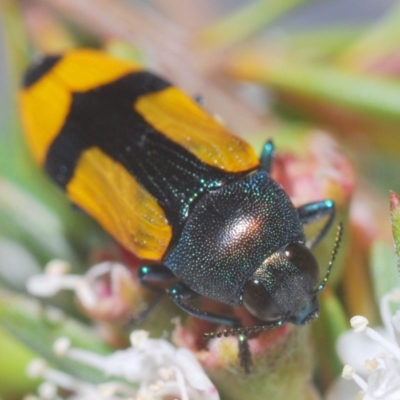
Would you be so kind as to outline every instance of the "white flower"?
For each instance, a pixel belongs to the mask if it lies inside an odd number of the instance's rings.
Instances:
[[[132,272],[126,267],[120,263],[108,261],[100,263],[91,267],[84,275],[70,274],[70,266],[63,261],[57,260],[53,260],[46,267],[44,273],[30,277],[27,282],[27,288],[28,292],[35,296],[46,297],[54,296],[58,292],[62,290],[70,290],[74,291],[83,311],[93,319],[108,320],[106,321],[123,319],[127,316],[138,314],[146,308],[147,304],[144,298],[143,291]]]
[[[389,303],[400,301],[400,289],[395,289],[383,297],[380,306],[382,319],[384,323],[384,328],[377,328],[373,329],[368,326],[368,320],[361,316],[355,316],[350,321],[353,331],[347,332],[340,337],[337,344],[338,354],[345,366],[342,375],[345,379],[354,380],[362,391],[357,394],[356,399],[371,400],[400,400],[400,310],[391,318]],[[354,393],[345,393],[348,387],[344,382],[337,382],[327,399],[338,399],[343,400],[354,399]]]
[[[110,355],[106,356],[71,347],[69,340],[61,337],[54,345],[55,352],[59,356],[63,356],[92,367],[104,373],[106,381],[99,385],[82,381],[68,374],[49,368],[45,362],[38,360],[31,362],[28,367],[28,374],[32,377],[42,376],[46,382],[38,391],[39,399],[47,399],[50,394],[55,398],[62,399],[56,388],[63,389],[72,393],[67,397],[63,397],[71,400],[102,399],[116,400],[123,399],[148,400],[176,399],[183,400],[219,400],[219,395],[217,390],[205,373],[196,358],[189,350],[175,347],[164,339],[150,339],[145,331],[134,331],[131,335],[131,347],[117,351]]]

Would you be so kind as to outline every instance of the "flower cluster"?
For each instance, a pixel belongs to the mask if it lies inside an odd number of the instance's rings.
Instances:
[[[58,339],[54,344],[54,350],[57,356],[64,357],[92,367],[103,373],[106,378],[104,383],[98,384],[83,381],[64,372],[49,367],[45,361],[41,359],[33,360],[28,366],[28,375],[33,378],[41,377],[45,381],[38,387],[37,396],[28,396],[27,399],[40,399],[47,400],[64,398],[72,400],[104,399],[113,400],[125,399],[140,400],[165,400],[169,399],[188,400],[219,400],[219,395],[217,390],[205,373],[191,351],[182,348],[178,349],[164,339],[150,339],[146,331],[137,330],[130,335],[131,345],[127,349],[116,351],[112,354],[105,356],[84,350],[72,347],[68,338],[63,337]],[[70,394],[61,397],[61,390]]]
[[[73,290],[81,308],[90,318],[97,320],[105,320],[109,321],[124,320],[129,316],[133,316],[138,314],[147,307],[146,298],[146,293],[136,280],[134,274],[125,266],[117,262],[107,261],[94,265],[83,275],[71,274],[69,264],[60,260],[53,260],[47,264],[43,274],[34,275],[27,282],[27,291],[35,296],[44,297],[54,296],[58,292],[62,290]]]
[[[350,322],[353,330],[342,335],[338,342],[338,352],[340,357],[345,364],[342,375],[346,379],[355,381],[361,390],[357,395],[357,399],[370,400],[400,400],[400,311],[397,311],[392,318],[390,314],[390,302],[400,302],[400,289],[395,289],[383,297],[381,301],[381,314],[385,329],[380,328],[374,329],[370,327],[368,319],[362,316],[354,316]],[[339,398],[338,393],[334,398]]]

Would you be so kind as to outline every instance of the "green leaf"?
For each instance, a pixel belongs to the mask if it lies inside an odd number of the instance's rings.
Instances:
[[[41,266],[30,251],[18,242],[0,236],[0,281],[14,290],[20,291],[24,292],[27,279],[33,275],[41,273]]]
[[[384,294],[388,293],[393,289],[399,286],[399,281],[398,272],[396,268],[396,261],[393,247],[388,243],[381,241],[377,241],[372,244],[370,259],[370,268],[372,277],[371,279],[374,291],[375,299],[378,305]]]
[[[394,192],[390,192],[390,211],[391,215],[392,229],[394,244],[395,251],[396,255],[397,267],[398,272],[400,272],[400,197]]]
[[[73,346],[97,353],[102,354],[108,354],[112,351],[106,346],[96,337],[95,333],[90,327],[69,318],[63,314],[58,314],[60,311],[50,307],[43,309],[36,300],[20,296],[7,291],[0,291],[0,327],[18,341],[24,344],[34,352],[51,363],[54,367],[85,381],[97,383],[104,380],[103,374],[94,369],[72,361],[67,359],[59,358],[52,352],[52,346],[55,340],[62,336],[66,336],[70,339]],[[54,315],[58,316],[55,320]]]
[[[22,398],[24,394],[30,391],[33,391],[37,383],[37,382],[27,377],[25,372],[27,363],[36,356],[35,354],[24,345],[19,342],[4,330],[0,328],[0,400],[2,395],[8,398]]]
[[[78,261],[78,257],[66,238],[63,225],[58,215],[54,213],[27,193],[11,183],[5,180],[0,180],[0,220],[2,221],[0,227],[0,236],[6,237],[22,244],[28,249],[37,257],[38,261],[42,264],[55,257],[64,259],[76,264]]]

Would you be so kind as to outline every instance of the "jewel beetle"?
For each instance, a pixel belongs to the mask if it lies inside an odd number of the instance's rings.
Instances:
[[[60,55],[47,56],[32,65],[26,73],[20,95],[21,114],[28,144],[35,159],[55,182],[64,190],[71,201],[92,216],[127,249],[140,258],[151,261],[138,272],[142,284],[160,296],[166,292],[178,306],[193,316],[231,327],[225,334],[235,333],[239,334],[240,360],[247,373],[251,363],[246,335],[251,331],[274,328],[288,322],[300,325],[310,322],[318,315],[317,293],[324,287],[334,260],[332,255],[326,278],[318,285],[319,266],[310,250],[325,236],[335,217],[335,205],[330,199],[307,204],[296,209],[285,191],[270,175],[274,152],[273,142],[266,142],[259,160],[248,144],[234,135],[176,87],[134,63],[116,59],[100,51],[89,49],[75,49]],[[193,306],[189,300],[197,296],[203,296],[233,307],[245,307],[260,323],[258,327],[242,328],[237,317],[209,312]],[[317,236],[307,242],[303,226],[325,217],[326,221]],[[158,282],[166,283],[167,290],[158,288]]]

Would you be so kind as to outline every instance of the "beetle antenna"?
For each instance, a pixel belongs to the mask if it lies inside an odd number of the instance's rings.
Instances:
[[[324,278],[315,290],[315,294],[323,290],[328,282],[333,265],[341,242],[343,229],[343,224],[341,221],[338,225],[337,230],[334,246],[331,255],[327,270]]]
[[[255,326],[249,327],[240,327],[236,328],[226,329],[222,331],[204,333],[203,336],[204,339],[221,338],[222,336],[226,337],[231,336],[245,335],[246,336],[250,333],[255,332],[257,333],[262,331],[274,329],[279,327],[283,325],[286,321],[284,318],[276,322],[264,325]]]

